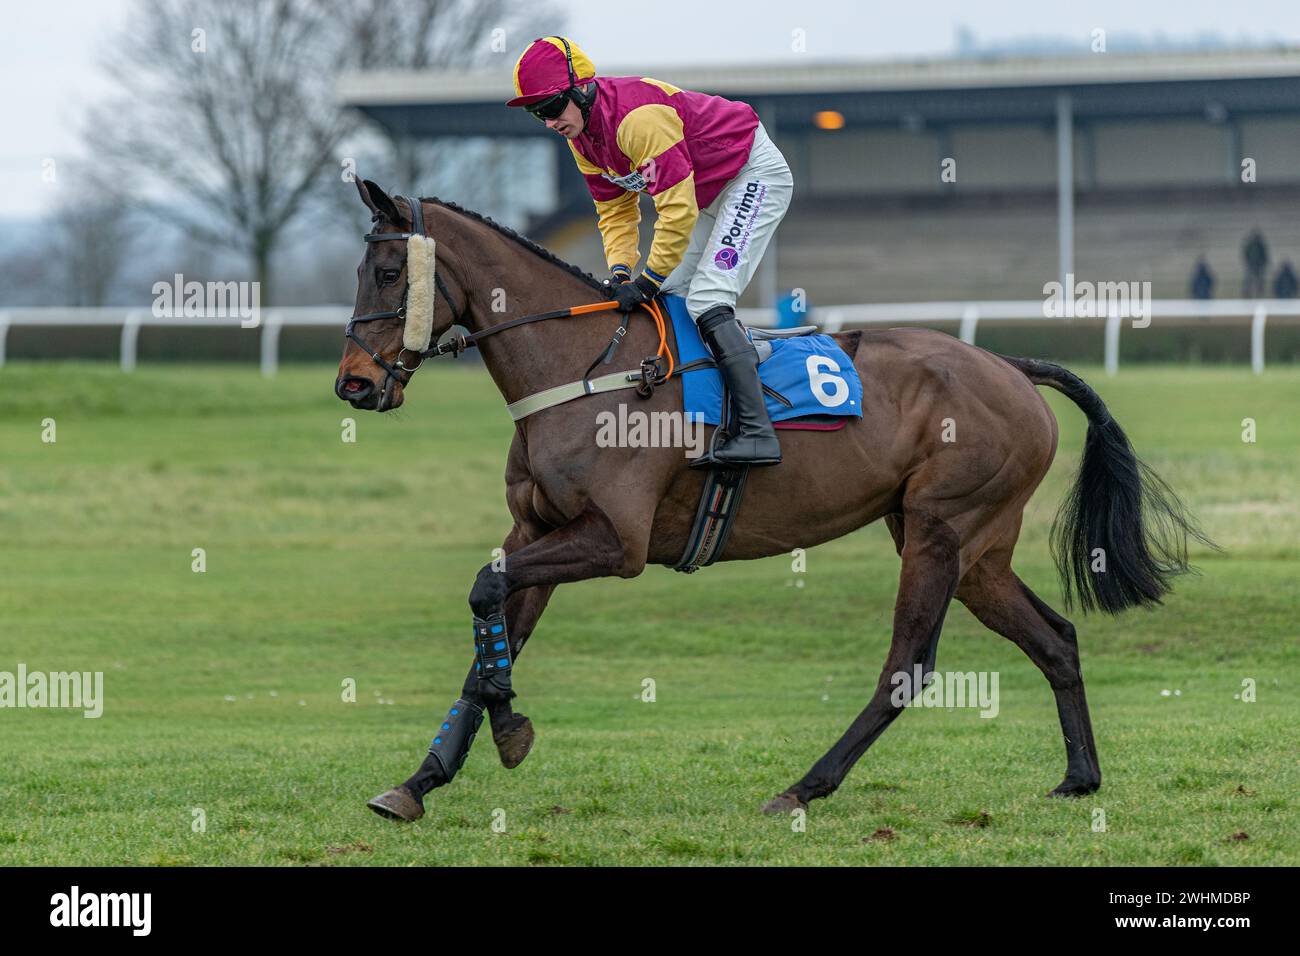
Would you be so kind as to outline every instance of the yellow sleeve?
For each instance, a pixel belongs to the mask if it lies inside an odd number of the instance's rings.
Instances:
[[[686,179],[653,196],[657,215],[653,241],[646,261],[646,270],[654,273],[657,281],[662,282],[681,261],[688,247],[691,235],[698,218],[693,171]]]
[[[699,213],[695,195],[693,170],[684,139],[684,129],[681,116],[668,104],[647,104],[630,111],[624,118],[617,132],[617,143],[634,168],[646,176],[647,190],[654,200],[657,214],[653,240],[646,267],[661,280],[679,264],[685,253]]]
[[[639,193],[624,190],[623,195],[611,201],[596,201],[598,224],[602,237],[606,262],[610,269],[620,264],[634,270],[640,257],[639,246],[639,226],[640,220]]]
[[[570,147],[580,172],[584,177],[592,194],[598,216],[598,227],[601,232],[607,266],[611,269],[619,263],[633,269],[639,260],[639,232],[640,214],[638,193],[622,189],[603,177],[603,171],[588,160],[569,142]]]

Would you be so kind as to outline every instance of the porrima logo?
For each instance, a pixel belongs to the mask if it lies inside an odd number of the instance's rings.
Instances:
[[[134,936],[148,936],[151,931],[151,893],[83,893],[77,885],[73,885],[68,893],[56,893],[51,898],[50,925],[56,927],[130,927]]]
[[[724,247],[717,252],[714,257],[714,261],[721,270],[728,271],[735,268],[739,262],[739,255],[735,249]]]
[[[732,211],[732,220],[727,230],[718,241],[720,247],[713,257],[714,265],[721,271],[730,271],[738,265],[750,242],[754,224],[765,199],[768,187],[760,181],[753,181],[746,184],[745,190],[730,207]]]

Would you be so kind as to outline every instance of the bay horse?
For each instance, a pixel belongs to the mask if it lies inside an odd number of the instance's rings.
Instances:
[[[1043,361],[997,355],[931,329],[836,332],[835,336],[862,378],[863,414],[838,431],[784,431],[782,464],[754,470],[721,560],[746,560],[806,549],[884,518],[902,563],[890,646],[875,693],[845,732],[801,779],[763,805],[766,813],[786,813],[836,791],[853,765],[902,711],[892,676],[922,667],[923,682],[933,677],[942,622],[954,596],[985,626],[1014,642],[1045,675],[1055,698],[1068,761],[1064,779],[1049,795],[1074,797],[1095,791],[1102,782],[1073,625],[1028,588],[1010,567],[1026,504],[1053,461],[1059,435],[1056,419],[1035,386],[1053,387],[1071,399],[1089,420],[1079,473],[1052,527],[1052,543],[1067,605],[1110,612],[1158,604],[1187,564],[1188,538],[1206,541],[1169,488],[1137,458],[1125,434],[1094,390],[1065,368]],[[690,468],[681,449],[597,447],[595,417],[628,400],[653,413],[682,410],[680,375],[641,399],[626,391],[589,395],[518,419],[505,470],[505,498],[514,525],[504,542],[504,567],[483,566],[468,595],[478,642],[490,623],[511,668],[558,585],[606,576],[634,578],[649,564],[672,565],[683,552],[706,475]],[[371,181],[356,182],[375,225],[359,268],[355,316],[368,322],[346,342],[334,390],[354,407],[384,412],[402,404],[413,366],[402,361],[408,237],[414,233],[437,239],[434,339],[456,325],[480,334],[508,317],[610,299],[606,286],[513,231],[447,201],[392,198]],[[368,803],[380,815],[406,821],[422,816],[424,795],[449,781],[463,763],[486,709],[501,762],[516,767],[533,746],[533,724],[512,708],[513,688],[472,669],[418,772]],[[518,323],[477,343],[487,370],[507,404],[580,377],[621,321],[613,310],[577,318]],[[633,316],[621,348],[627,356],[651,355],[659,341],[651,322]]]

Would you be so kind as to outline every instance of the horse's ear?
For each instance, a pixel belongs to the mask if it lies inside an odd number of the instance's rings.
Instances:
[[[359,179],[355,180],[362,201],[372,212],[383,216],[393,223],[401,222],[401,216],[393,200],[386,194],[382,188],[372,181]]]

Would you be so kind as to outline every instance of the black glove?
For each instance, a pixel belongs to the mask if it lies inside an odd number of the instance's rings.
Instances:
[[[618,304],[618,309],[623,312],[630,313],[644,303],[651,301],[659,293],[659,286],[643,274],[632,281],[622,283],[613,287],[613,298]]]

